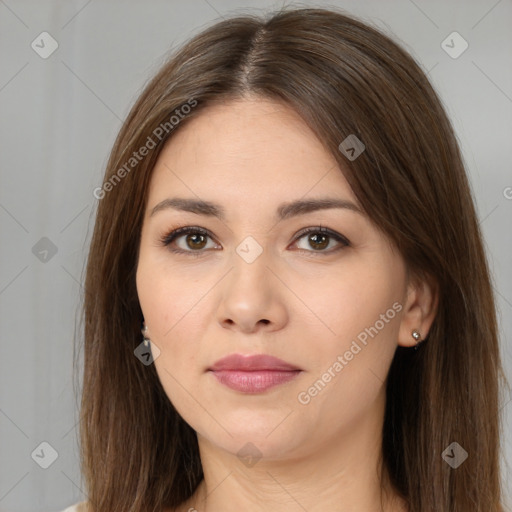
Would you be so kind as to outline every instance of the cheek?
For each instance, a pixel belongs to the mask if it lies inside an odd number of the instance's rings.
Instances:
[[[197,311],[201,309],[201,299],[208,289],[208,283],[204,280],[193,279],[192,276],[184,276],[183,271],[173,268],[165,258],[152,257],[141,251],[136,277],[138,295],[142,310],[152,338],[164,345],[171,344],[176,337],[176,333],[185,325],[189,328],[199,320]]]
[[[316,276],[315,279],[302,280],[294,290],[297,296],[305,303],[296,305],[302,310],[301,316],[305,325],[315,326],[316,338],[324,346],[332,346],[332,350],[340,350],[358,336],[364,341],[365,334],[370,330],[374,333],[375,326],[381,338],[386,338],[397,332],[397,319],[399,306],[392,306],[401,299],[401,275],[397,272],[391,272],[389,268],[382,268],[374,264],[348,265],[337,272],[331,272],[327,275]]]
[[[154,363],[158,377],[167,396],[179,413],[189,421],[197,415],[197,403],[190,397],[198,395],[195,389],[202,368],[199,351],[199,333],[201,329],[200,321],[201,315],[201,297],[191,291],[194,286],[189,286],[181,280],[160,271],[153,271],[157,266],[141,267],[138,276],[138,283],[139,298],[146,323],[149,327],[149,333],[152,345],[157,347],[160,352]]]
[[[207,279],[195,279],[191,276],[187,277],[181,272],[169,268],[169,264],[150,257],[142,251],[137,271],[137,289],[142,311],[149,330],[149,336],[153,345],[161,351],[154,363],[161,382],[168,396],[174,404],[179,403],[183,407],[183,385],[187,389],[193,388],[204,366],[199,348],[201,334],[205,329],[205,322],[212,318],[204,308],[208,305],[205,296],[214,283],[210,283],[211,277]]]
[[[373,402],[383,385],[396,348],[402,308],[401,299],[401,275],[398,267],[395,273],[377,266],[365,266],[344,275],[331,276],[330,280],[315,281],[320,287],[303,288],[301,293],[309,298],[308,305],[320,317],[312,324],[304,321],[305,332],[309,331],[307,349],[307,360],[312,362],[310,374],[311,393],[304,389],[320,406],[324,403],[334,407],[327,413],[336,415],[341,403],[344,411],[356,411]],[[316,325],[314,335],[311,326]]]

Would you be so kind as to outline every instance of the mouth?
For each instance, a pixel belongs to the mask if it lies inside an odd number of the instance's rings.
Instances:
[[[263,392],[278,385],[283,384],[295,378],[302,370],[287,371],[271,370],[248,371],[226,370],[211,371],[220,383],[234,390],[246,393],[256,393]]]
[[[264,354],[259,354],[250,356],[246,356],[239,354],[233,354],[218,361],[207,370],[222,384],[234,390],[245,393],[260,393],[274,387],[290,381],[297,377],[303,370],[280,359]]]

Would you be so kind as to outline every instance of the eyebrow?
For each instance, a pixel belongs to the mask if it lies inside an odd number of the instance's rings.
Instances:
[[[276,216],[278,220],[285,220],[292,217],[320,210],[337,208],[346,209],[363,215],[362,210],[355,204],[347,200],[327,197],[323,198],[304,200],[298,200],[281,204],[277,209]],[[215,217],[223,221],[227,218],[224,208],[220,205],[213,202],[201,200],[181,198],[167,198],[156,205],[150,212],[150,216],[154,215],[158,212],[169,208],[181,211],[185,211],[200,215]]]

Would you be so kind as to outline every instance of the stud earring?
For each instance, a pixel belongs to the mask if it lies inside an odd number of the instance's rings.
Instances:
[[[411,334],[415,341],[416,341],[416,345],[414,347],[415,350],[419,350],[418,349],[420,345],[423,341],[421,338],[421,336],[418,330],[414,329]]]
[[[147,335],[148,330],[147,325],[143,322],[142,326],[141,331],[143,338],[143,342],[146,347],[149,347],[150,345],[150,340]]]

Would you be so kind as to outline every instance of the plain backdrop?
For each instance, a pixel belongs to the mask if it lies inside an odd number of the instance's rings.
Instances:
[[[97,201],[92,193],[101,181],[110,148],[126,114],[148,79],[174,48],[213,22],[234,14],[264,12],[280,7],[282,2],[239,0],[141,1],[78,0],[74,1],[32,1],[0,0],[0,337],[0,511],[56,511],[85,498],[79,473],[77,434],[78,411],[73,391],[73,345],[83,269]],[[340,7],[392,35],[419,61],[443,100],[460,141],[474,193],[489,255],[499,311],[502,352],[508,376],[512,373],[512,268],[511,264],[512,184],[512,4],[511,0],[428,1],[424,0],[340,1],[332,2],[306,2],[301,6]],[[508,392],[502,398],[505,434],[502,451],[504,462],[512,463],[512,402]],[[512,472],[506,466],[502,477],[509,493]],[[451,56],[442,45],[448,36],[454,40]],[[478,453],[468,456],[478,463]],[[454,57],[468,43],[466,51]]]

